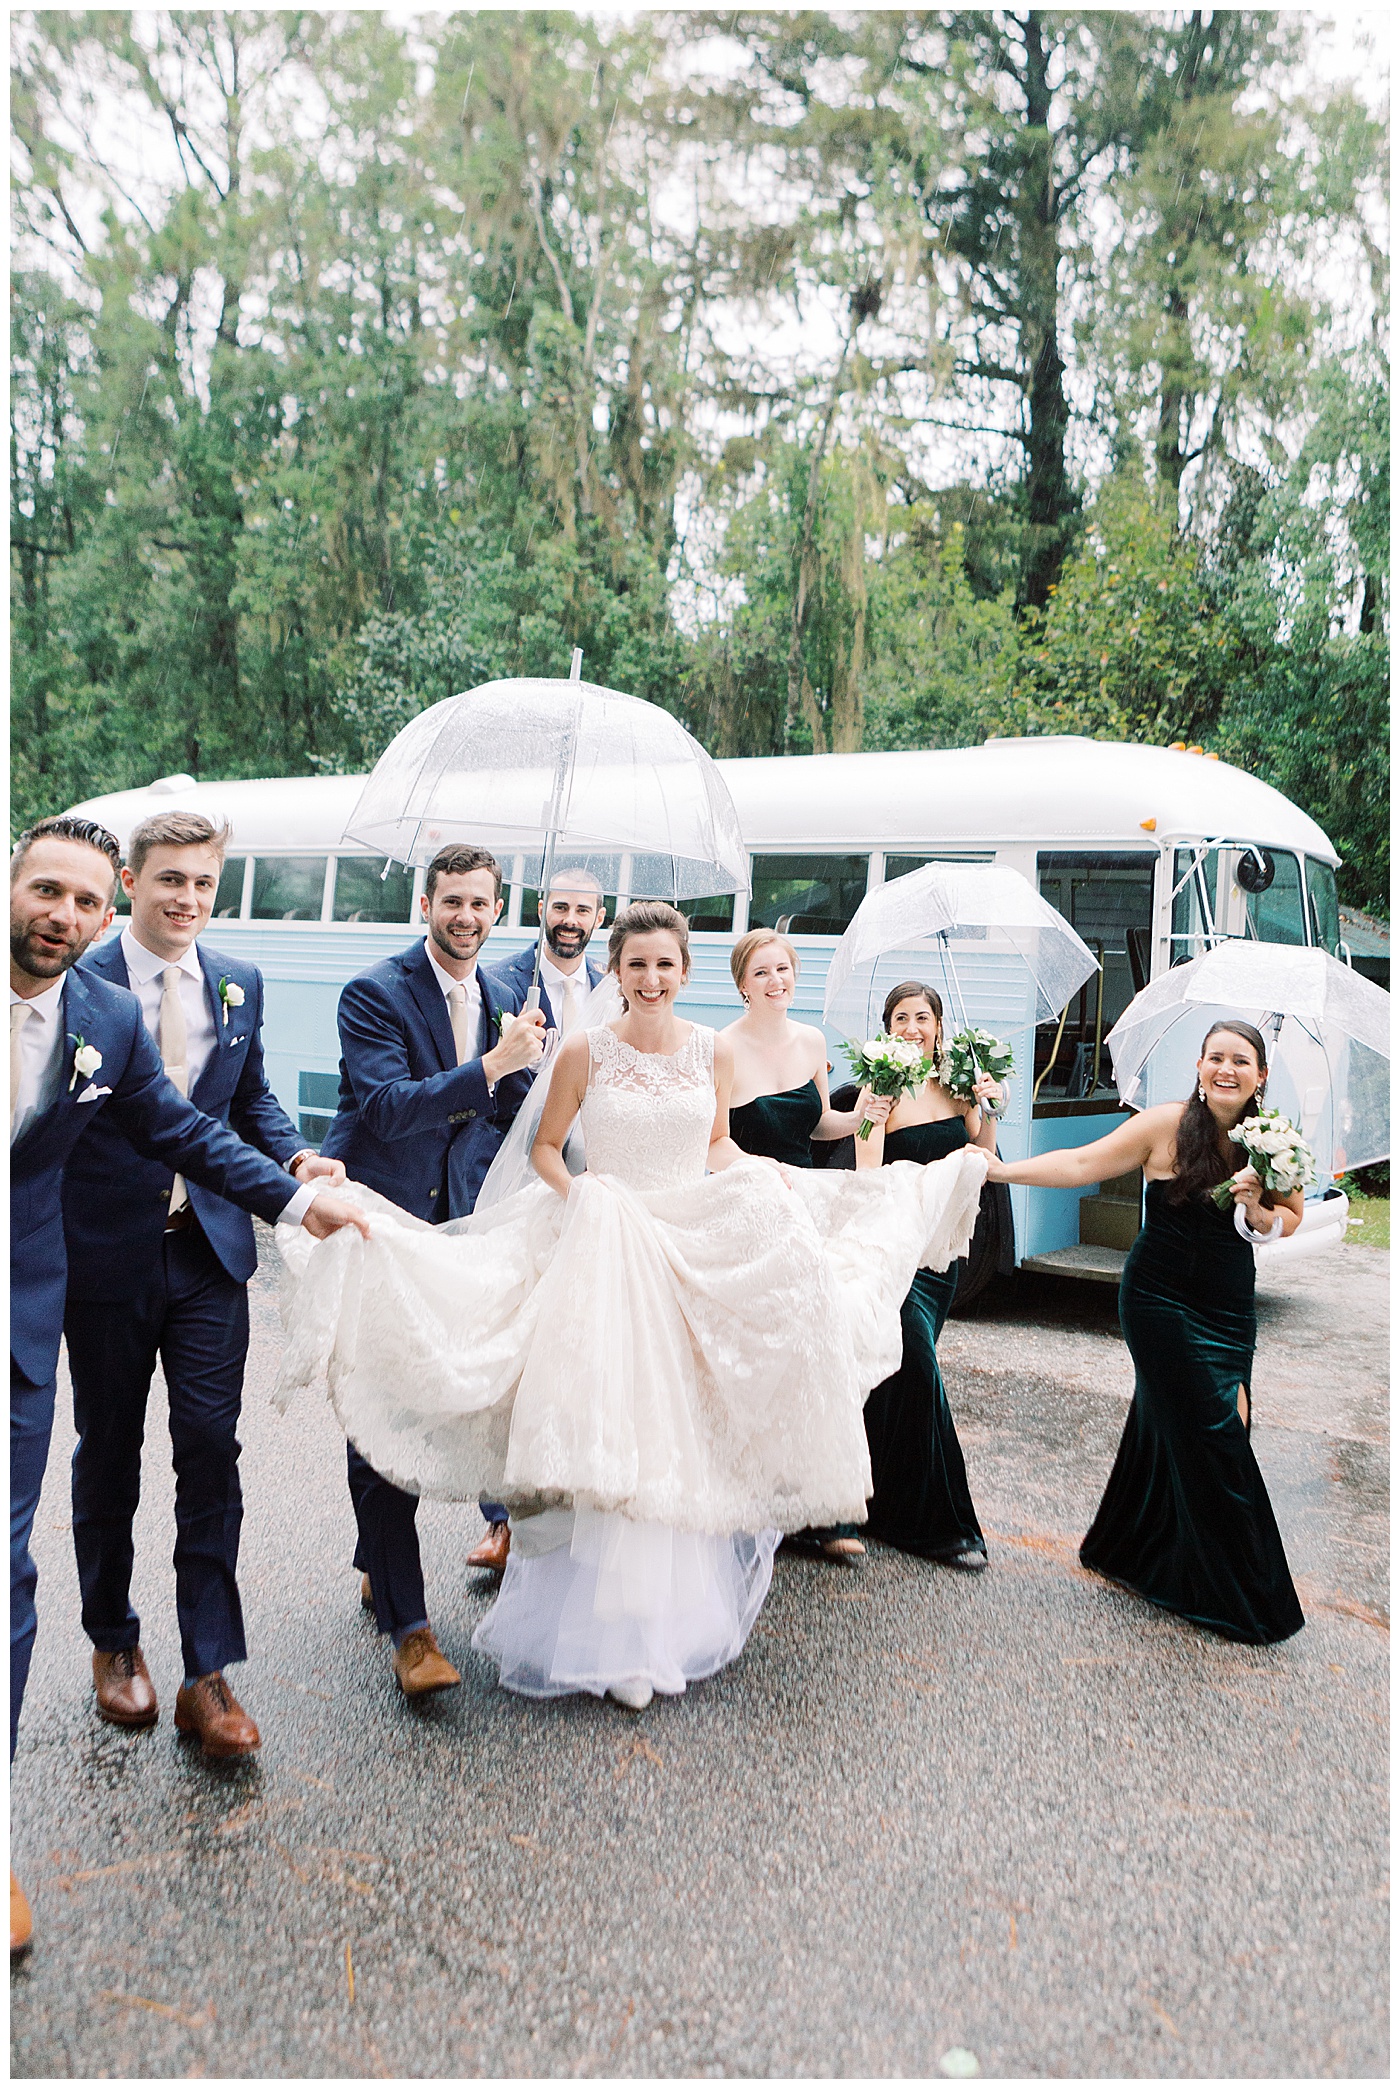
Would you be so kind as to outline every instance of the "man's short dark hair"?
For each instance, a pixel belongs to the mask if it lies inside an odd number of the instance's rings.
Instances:
[[[39,820],[20,834],[15,843],[11,859],[11,884],[19,874],[30,847],[37,841],[50,838],[69,841],[92,847],[108,857],[112,866],[114,890],[121,865],[121,849],[117,838],[100,823],[68,814],[61,814]]]
[[[467,844],[449,844],[440,849],[428,865],[425,880],[425,895],[431,904],[438,879],[443,876],[459,875],[482,869],[490,871],[494,877],[497,900],[502,896],[502,874],[496,859],[484,848]]]

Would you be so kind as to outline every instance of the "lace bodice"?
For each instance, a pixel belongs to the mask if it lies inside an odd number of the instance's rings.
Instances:
[[[642,1054],[605,1027],[589,1030],[590,1076],[580,1115],[589,1173],[608,1175],[639,1191],[657,1191],[702,1179],[715,1115],[713,1030],[697,1024],[676,1054]]]

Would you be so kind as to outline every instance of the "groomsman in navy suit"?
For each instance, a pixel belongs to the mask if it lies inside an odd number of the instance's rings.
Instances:
[[[603,968],[584,956],[591,937],[607,920],[601,881],[588,869],[574,866],[556,869],[550,877],[548,893],[540,898],[538,912],[542,932],[539,945],[541,1004],[547,1027],[566,1037],[581,1020],[588,997],[603,976]],[[505,1507],[484,1501],[480,1504],[489,1524],[484,1538],[467,1556],[467,1565],[503,1574],[511,1543]],[[512,958],[489,970],[492,977],[523,998],[535,979],[536,946],[528,946]]]
[[[129,1601],[146,1408],[157,1357],[166,1381],[176,1489],[175,1585],[183,1664],[185,1716],[210,1756],[251,1754],[260,1744],[259,1730],[228,1688],[223,1670],[248,1658],[236,1575],[242,1515],[237,1431],[249,1334],[247,1283],[258,1264],[252,1224],[245,1211],[139,1154],[110,1115],[99,1114],[68,1159],[63,1198],[68,1271],[65,1325],[78,1437],[72,1468],[73,1535],[99,1715],[118,1726],[147,1727],[158,1719],[157,1697],[140,1647],[140,1619]],[[200,946],[217,891],[228,833],[199,813],[172,811],[144,820],[132,833],[121,881],[131,904],[131,923],[81,960],[82,973],[135,993],[170,1080],[201,1110],[302,1182],[343,1182],[344,1166],[308,1150],[266,1084],[261,1041],[263,986],[257,967]]]
[[[421,1219],[435,1223],[470,1213],[489,1166],[529,1087],[529,1075],[542,1056],[546,1017],[520,1015],[525,992],[504,986],[476,962],[502,907],[501,876],[494,858],[482,848],[449,844],[428,867],[422,904],[426,938],[348,982],[338,1007],[341,1059],[339,1107],[321,1151],[343,1162],[352,1180],[366,1184]],[[461,1683],[460,1675],[441,1652],[428,1619],[416,1522],[417,1498],[380,1476],[350,1443],[347,1475],[359,1533],[354,1565],[362,1571],[362,1597],[394,1644],[393,1669],[404,1695],[414,1698]]]
[[[63,1170],[77,1141],[105,1114],[115,1121],[140,1155],[270,1221],[299,1221],[318,1239],[349,1223],[368,1234],[362,1212],[312,1182],[292,1192],[285,1171],[198,1110],[169,1079],[134,994],[72,967],[111,921],[120,852],[114,836],[94,822],[65,815],[38,822],[19,837],[11,862],[10,1063],[11,1322],[11,1754],[14,1746],[35,1636],[37,1571],[29,1549],[51,1435],[67,1279],[62,1202]],[[32,1932],[28,1903],[11,1872],[11,1950],[26,1949]],[[110,1253],[122,1258],[126,1243],[114,1239]]]

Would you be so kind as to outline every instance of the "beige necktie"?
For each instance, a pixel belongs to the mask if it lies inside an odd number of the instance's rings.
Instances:
[[[162,992],[159,1013],[159,1046],[166,1073],[182,1095],[188,1095],[187,1042],[187,1025],[180,992],[181,967],[167,964],[162,973]],[[177,1174],[172,1181],[168,1216],[172,1217],[188,1203],[188,1194],[183,1178]]]
[[[10,1006],[10,1080],[11,1134],[13,1134],[21,1082],[22,1064],[21,1031],[33,1012],[25,1001],[18,1001]]]
[[[448,996],[448,1003],[451,1026],[456,1051],[457,1065],[463,1065],[472,1055],[473,1042],[469,1033],[466,985],[459,981],[451,989]]]
[[[561,1039],[568,1037],[578,1023],[580,1007],[579,981],[581,974],[569,975],[563,983],[561,997],[562,1005],[559,1011]]]

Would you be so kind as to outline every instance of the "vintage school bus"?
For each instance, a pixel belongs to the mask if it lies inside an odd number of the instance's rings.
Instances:
[[[1048,736],[960,749],[721,761],[750,851],[751,892],[689,903],[694,965],[683,1008],[696,1019],[722,1026],[739,1012],[727,961],[733,938],[749,926],[773,926],[792,936],[802,956],[796,1015],[820,1023],[823,983],[834,945],[868,889],[931,860],[1005,864],[1024,874],[1064,914],[1099,959],[1101,968],[1056,1021],[1036,1026],[1012,969],[968,948],[958,962],[971,1017],[1012,1041],[1019,1069],[998,1137],[1012,1159],[1101,1136],[1123,1115],[1104,1039],[1136,990],[1226,936],[1321,947],[1343,958],[1333,849],[1323,829],[1273,787],[1199,751]],[[309,1141],[322,1137],[336,1104],[336,1001],[343,982],[418,934],[422,876],[341,839],[364,780],[350,775],[203,783],[175,775],[74,808],[111,826],[123,843],[138,820],[160,809],[195,808],[228,820],[234,832],[207,941],[258,963],[267,979],[266,1057],[273,1086]],[[1134,1176],[1086,1193],[1019,1188],[987,1202],[967,1288],[1012,1265],[1114,1281],[1140,1221],[1141,1182]],[[508,904],[483,956],[488,965],[531,938],[537,902],[523,858],[505,863]],[[1327,1182],[1294,1240],[1263,1253],[1307,1253],[1345,1238],[1347,1200]],[[608,888],[610,910],[629,893],[630,858],[590,858]],[[844,1065],[830,1031],[837,1083]]]

